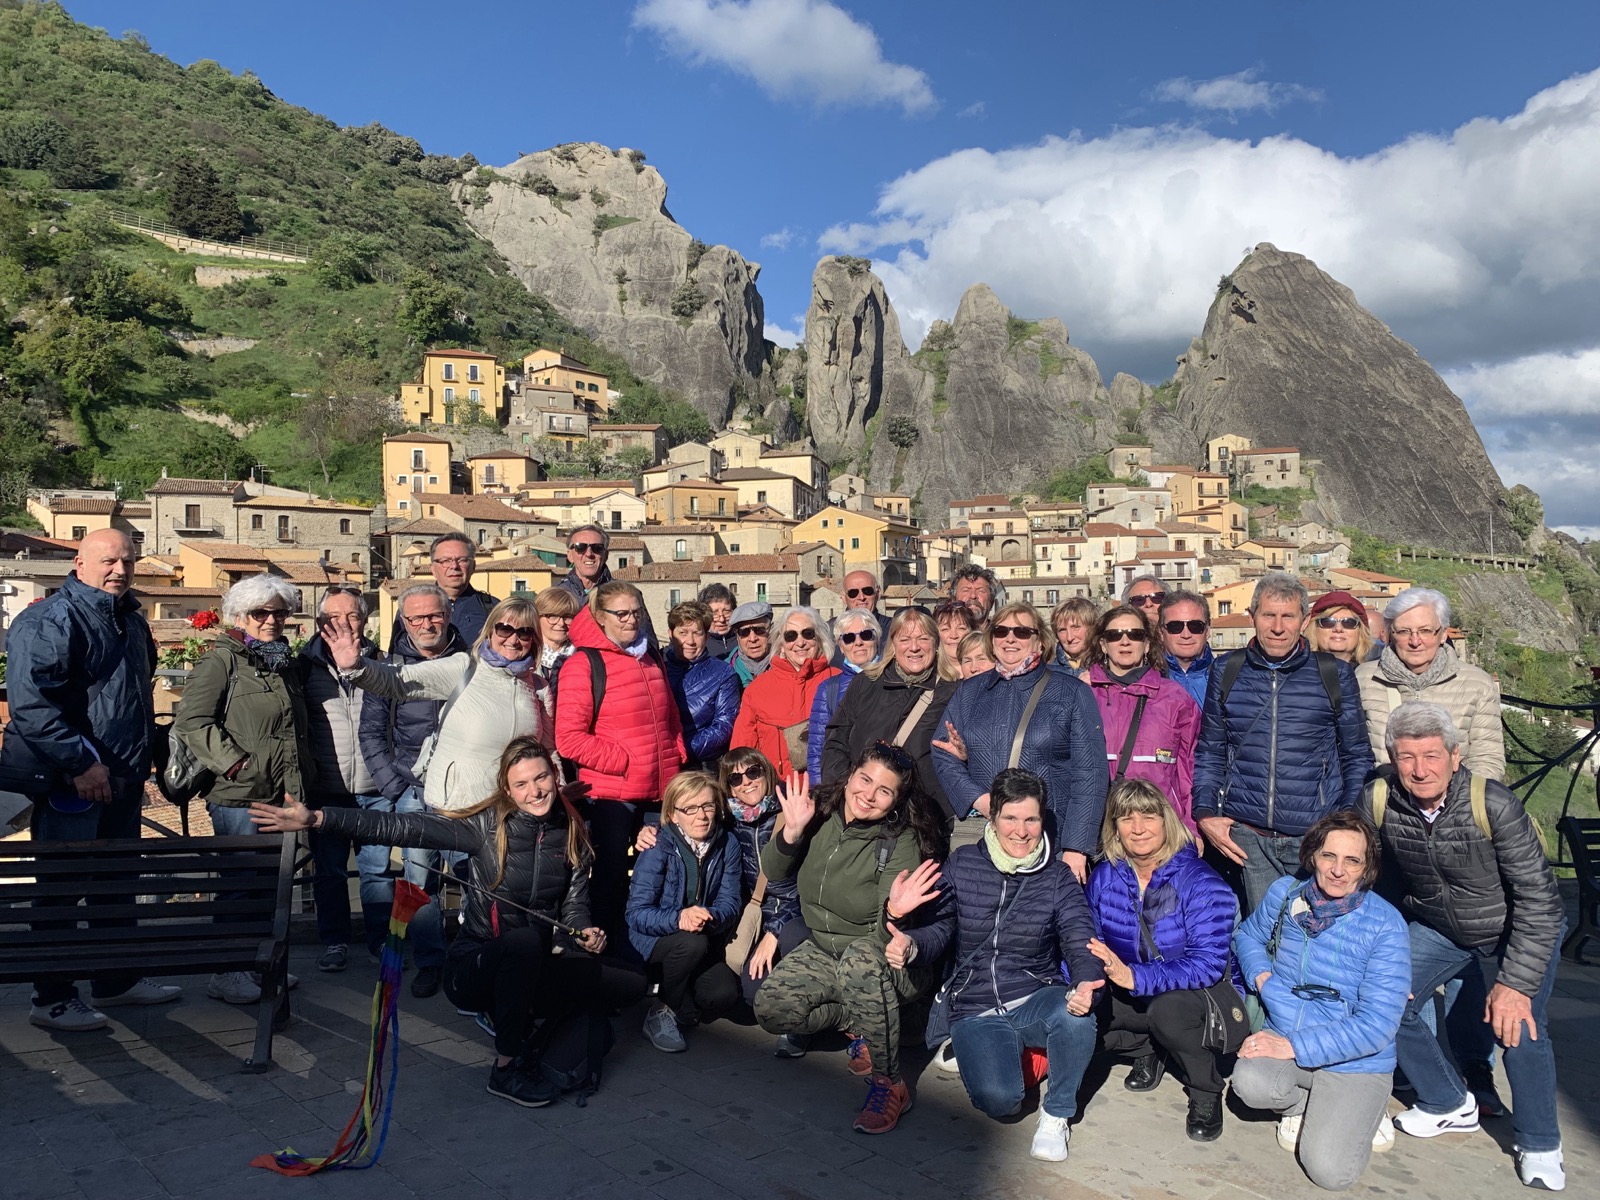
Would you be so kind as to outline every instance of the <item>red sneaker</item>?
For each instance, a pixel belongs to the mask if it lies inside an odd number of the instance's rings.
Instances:
[[[857,1077],[865,1078],[873,1074],[873,1065],[869,1047],[865,1039],[852,1035],[848,1048],[847,1066],[850,1072]]]
[[[895,1080],[885,1075],[873,1075],[868,1096],[854,1123],[854,1130],[868,1134],[881,1134],[890,1132],[895,1128],[901,1115],[912,1107],[913,1101],[908,1088],[903,1080]]]

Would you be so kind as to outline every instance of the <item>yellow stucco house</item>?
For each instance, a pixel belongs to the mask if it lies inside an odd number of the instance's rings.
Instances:
[[[450,487],[451,442],[423,432],[384,438],[382,454],[386,511],[390,518],[417,518],[421,513],[417,498],[421,493],[448,491]]]
[[[739,493],[736,488],[702,480],[686,480],[645,493],[647,520],[663,524],[673,524],[706,520],[721,520],[732,524],[738,519]]]
[[[560,351],[540,349],[525,356],[522,362],[526,387],[555,388],[571,393],[582,409],[591,415],[604,416],[610,412],[609,383],[607,376],[591,368],[587,364]]]
[[[403,421],[409,425],[457,425],[470,423],[475,414],[482,419],[500,422],[505,416],[506,378],[504,368],[493,355],[480,351],[461,349],[436,349],[425,352],[418,382],[401,386],[400,398]]]
[[[855,512],[836,505],[831,505],[796,526],[791,535],[794,543],[823,542],[841,551],[845,571],[862,570],[873,572],[884,587],[916,582],[921,530],[904,519],[881,511]]]

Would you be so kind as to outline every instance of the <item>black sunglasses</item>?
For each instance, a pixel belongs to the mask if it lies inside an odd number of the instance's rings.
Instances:
[[[742,638],[759,636],[764,637],[768,635],[770,631],[770,625],[763,625],[753,626],[747,625],[739,627],[735,632],[737,637]]]
[[[1129,604],[1142,607],[1157,606],[1165,601],[1167,595],[1164,591],[1131,597],[1128,601]]]
[[[1321,616],[1317,618],[1317,625],[1324,629],[1341,628],[1345,630],[1355,630],[1361,622],[1358,617],[1350,616],[1339,617],[1333,616]]]
[[[862,596],[869,597],[874,597],[879,593],[876,587],[847,588],[846,593],[847,598],[854,599]]]
[[[1012,636],[1022,640],[1029,640],[1038,636],[1039,631],[1031,626],[1023,626],[996,624],[991,626],[991,634],[994,639],[999,639]]]
[[[733,787],[746,782],[764,781],[766,772],[760,765],[753,765],[741,771],[736,769],[728,771],[728,786]]]
[[[247,616],[254,622],[263,623],[274,617],[286,621],[291,612],[285,608],[256,608],[248,611]]]
[[[593,554],[598,555],[603,553],[605,548],[602,543],[591,543],[575,542],[568,545],[568,550],[579,555]]]
[[[1131,629],[1119,629],[1107,630],[1102,636],[1102,640],[1108,642],[1114,642],[1130,640],[1136,642],[1146,642],[1149,637],[1148,629],[1142,627]]]
[[[793,643],[798,640],[815,641],[817,636],[816,629],[813,627],[800,630],[789,629],[784,631],[783,640],[787,643]]]
[[[1331,1001],[1336,1002],[1342,999],[1341,991],[1331,986],[1312,983],[1303,983],[1291,987],[1291,993],[1298,998],[1313,1001]]]
[[[493,627],[494,633],[503,638],[519,638],[525,640],[533,640],[537,638],[538,632],[536,627],[517,627],[501,622],[496,622]]]
[[[890,760],[903,774],[915,771],[916,767],[915,760],[901,747],[885,740],[876,740],[873,745],[873,750]]]
[[[1198,635],[1206,632],[1209,624],[1204,620],[1192,619],[1187,621],[1171,620],[1164,623],[1163,628],[1168,634],[1177,635],[1186,631]]]
[[[863,630],[858,633],[853,631],[841,634],[837,638],[842,645],[853,645],[858,639],[864,643],[870,643],[875,641],[876,635],[873,630]]]

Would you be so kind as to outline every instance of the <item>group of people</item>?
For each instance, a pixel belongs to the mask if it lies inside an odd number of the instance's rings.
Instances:
[[[842,615],[743,601],[716,583],[670,611],[660,637],[635,586],[609,578],[606,531],[584,526],[568,536],[569,575],[539,595],[498,600],[472,588],[473,544],[448,534],[431,546],[432,579],[402,590],[386,650],[369,638],[367,601],[353,588],[328,591],[303,649],[284,637],[296,593],[273,575],[247,577],[225,594],[222,631],[189,678],[173,731],[215,776],[206,804],[215,833],[309,831],[322,971],[345,971],[355,933],[347,882],[354,851],[365,947],[375,957],[387,928],[394,849],[413,883],[462,893],[460,930],[448,939],[437,900],[412,920],[415,996],[444,993],[494,1035],[489,1092],[531,1107],[555,1098],[538,1065],[535,1031],[574,1012],[616,1013],[647,998],[643,1032],[661,1052],[685,1052],[694,1027],[725,1016],[756,1021],[794,1059],[827,1032],[843,1033],[848,1070],[868,1085],[853,1128],[886,1134],[914,1102],[901,1062],[901,1038],[921,1034],[984,1114],[1014,1117],[1043,1077],[1032,1155],[1064,1160],[1084,1069],[1098,1051],[1132,1059],[1125,1088],[1150,1092],[1171,1070],[1188,1089],[1187,1136],[1214,1141],[1224,1126],[1223,1093],[1278,1116],[1277,1139],[1320,1187],[1346,1188],[1395,1137],[1465,1132],[1506,1111],[1494,1089],[1493,1056],[1503,1055],[1521,1181],[1558,1190],[1564,1183],[1547,1012],[1564,913],[1534,825],[1505,785],[1497,684],[1454,651],[1447,598],[1417,587],[1390,599],[1378,631],[1358,598],[1336,591],[1312,602],[1298,577],[1268,573],[1254,590],[1250,644],[1214,657],[1207,600],[1144,575],[1104,611],[1078,598],[1042,614],[979,567],[963,568],[938,608],[879,612],[880,583],[865,570],[847,574]],[[134,835],[152,751],[150,632],[130,594],[133,547],[109,530],[85,538],[66,586],[19,617],[11,633],[10,708],[0,767],[56,780],[35,799],[33,836],[51,841]],[[58,1031],[98,1028],[106,1005],[175,1000],[175,985],[125,978],[93,980],[90,1004],[67,978],[37,981],[30,1019]],[[231,1003],[256,1003],[260,981],[235,973],[210,979],[208,994]],[[1388,1099],[1400,1089],[1412,1103],[1390,1121]]]

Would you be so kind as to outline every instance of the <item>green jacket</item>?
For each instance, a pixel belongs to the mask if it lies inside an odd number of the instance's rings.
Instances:
[[[897,835],[885,834],[884,821],[845,823],[842,812],[836,812],[814,827],[800,847],[786,844],[786,830],[768,840],[760,855],[761,866],[769,879],[785,879],[796,875],[802,915],[816,943],[837,959],[852,942],[870,936],[887,945],[885,908],[891,886],[900,871],[916,869],[921,859],[914,832],[904,827]],[[887,860],[879,867],[880,844],[886,845]]]
[[[248,649],[237,638],[222,633],[196,665],[185,688],[173,730],[218,778],[205,800],[221,806],[243,807],[254,801],[278,803],[286,792],[302,800],[315,773],[307,737],[307,715],[300,675],[294,656],[288,657],[281,674],[260,669]],[[248,754],[249,760],[233,781],[223,775]]]

